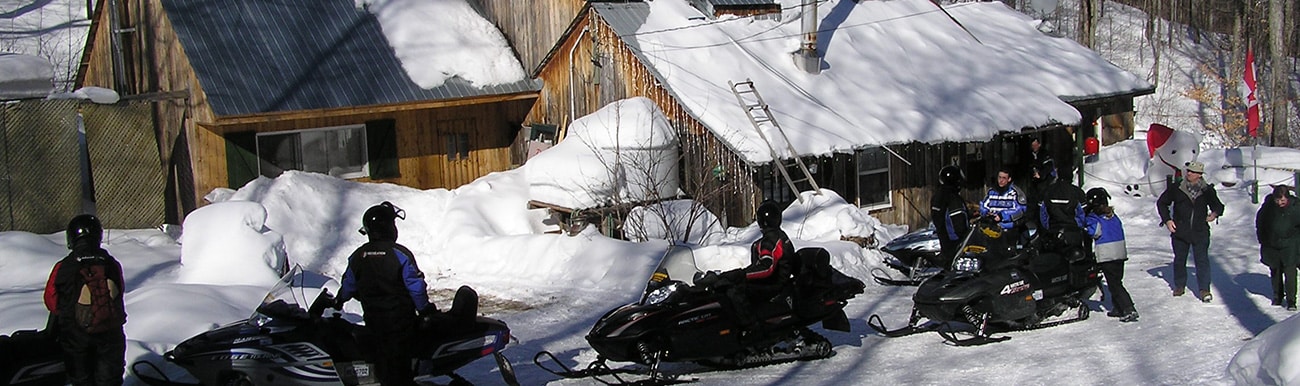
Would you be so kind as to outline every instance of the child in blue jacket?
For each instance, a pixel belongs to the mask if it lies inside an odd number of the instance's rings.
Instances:
[[[1089,190],[1086,195],[1088,204],[1085,221],[1088,234],[1093,238],[1096,258],[1111,294],[1113,308],[1106,314],[1111,317],[1119,317],[1122,322],[1134,322],[1138,320],[1138,315],[1130,295],[1123,285],[1124,262],[1128,259],[1122,222],[1114,213],[1113,208],[1108,203],[1110,196],[1104,188],[1097,187]]]

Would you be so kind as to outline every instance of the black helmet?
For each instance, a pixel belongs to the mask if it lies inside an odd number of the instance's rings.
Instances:
[[[363,216],[363,226],[359,231],[361,234],[369,236],[370,240],[375,241],[396,241],[398,233],[395,223],[395,219],[405,219],[405,211],[386,201],[368,209]]]
[[[84,246],[99,247],[102,240],[103,228],[101,222],[96,216],[89,214],[84,214],[74,217],[69,223],[66,230],[67,248],[72,249],[76,246]]]
[[[1100,187],[1096,187],[1087,191],[1086,198],[1089,205],[1095,207],[1108,206],[1108,201],[1111,197],[1105,189]]]
[[[756,215],[758,224],[761,229],[779,228],[782,221],[782,209],[774,202],[769,200],[765,200],[758,206]]]
[[[949,165],[942,168],[939,173],[939,185],[942,186],[956,187],[965,182],[966,178],[963,171],[957,165]]]

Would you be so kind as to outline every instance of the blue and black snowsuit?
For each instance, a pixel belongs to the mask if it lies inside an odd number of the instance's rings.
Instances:
[[[383,385],[415,385],[411,365],[411,350],[418,324],[417,311],[430,307],[424,276],[417,265],[412,252],[394,240],[376,239],[372,236],[372,240],[358,248],[348,259],[348,266],[343,276],[338,305],[356,297],[361,303],[366,324],[384,343],[376,361],[376,373]]]
[[[931,219],[935,228],[935,232],[939,239],[941,250],[940,267],[948,267],[958,252],[960,245],[969,232],[970,228],[970,220],[965,199],[960,194],[959,187],[940,186],[931,201]]]
[[[1093,208],[1086,216],[1087,232],[1094,240],[1094,252],[1111,294],[1113,309],[1116,315],[1128,315],[1136,311],[1131,296],[1123,285],[1124,263],[1128,258],[1124,232],[1122,223],[1118,216],[1113,213],[1113,207]]]

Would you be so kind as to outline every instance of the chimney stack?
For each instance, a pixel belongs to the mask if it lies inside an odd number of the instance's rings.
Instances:
[[[802,31],[803,41],[799,50],[792,54],[796,66],[808,73],[813,74],[820,74],[821,57],[817,54],[817,0],[803,0],[801,5],[802,19]]]

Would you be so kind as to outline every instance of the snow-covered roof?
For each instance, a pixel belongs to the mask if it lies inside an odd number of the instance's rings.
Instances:
[[[291,0],[284,2],[237,0],[177,0],[162,3],[216,114],[238,115],[445,99],[539,91],[541,82],[527,78],[499,31],[461,0],[431,2],[408,0]]]
[[[928,0],[867,1],[835,0],[820,3],[817,45],[823,59],[821,74],[808,74],[797,68],[791,56],[802,42],[798,7],[788,7],[779,21],[727,16],[711,21],[685,1],[661,1],[625,3],[592,3],[592,10],[605,20],[684,108],[749,163],[769,163],[771,154],[741,107],[727,82],[752,81],[799,155],[822,155],[873,146],[908,142],[985,141],[1000,132],[1055,123],[1076,124],[1082,117],[1066,100],[1150,92],[1153,86],[1069,39],[1051,37],[1036,30],[1036,21],[998,3],[964,3],[945,7],[953,18]],[[777,141],[778,156],[791,156]],[[778,137],[769,129],[768,138]]]

